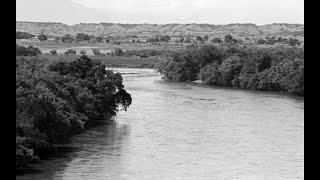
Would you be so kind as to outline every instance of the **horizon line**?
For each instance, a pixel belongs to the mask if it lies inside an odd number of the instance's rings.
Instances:
[[[220,26],[231,25],[239,24],[242,25],[249,24],[257,26],[261,26],[277,24],[281,24],[296,25],[304,25],[304,23],[270,23],[258,25],[254,23],[233,23],[219,24],[201,23],[176,23],[178,22],[174,23],[127,23],[103,22],[98,23],[90,22],[92,23],[81,22],[73,24],[69,24],[61,22],[47,21],[48,22],[40,21],[32,21],[16,20],[16,24],[18,22],[37,23],[49,23],[64,24],[70,26],[72,26],[80,24],[104,24],[102,23],[111,24],[127,24],[134,25],[141,24],[158,25],[176,24],[186,25],[191,24],[201,24],[216,25]]]

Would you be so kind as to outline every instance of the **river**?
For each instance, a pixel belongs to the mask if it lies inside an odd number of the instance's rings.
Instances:
[[[87,179],[107,180],[130,179],[216,179],[273,179],[285,180],[303,179],[304,175],[304,99],[273,93],[214,87],[199,83],[185,83],[169,82],[162,80],[160,76],[147,69],[114,69],[118,71],[128,73],[123,75],[125,88],[132,96],[133,102],[127,111],[120,111],[111,124],[106,124],[95,127],[73,137],[53,154],[42,159],[41,163],[32,165],[36,169],[32,173],[16,175],[16,180],[31,179],[60,179],[64,180]]]

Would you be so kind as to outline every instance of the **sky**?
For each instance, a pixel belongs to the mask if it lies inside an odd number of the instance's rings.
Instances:
[[[185,24],[190,23],[225,24],[234,23],[251,23],[259,25],[277,23],[291,23],[304,24],[304,0],[16,0],[16,21],[47,22],[59,22],[70,25],[82,23],[99,23],[103,22],[110,23],[127,23],[131,24],[140,23],[162,24],[173,23],[181,23]]]

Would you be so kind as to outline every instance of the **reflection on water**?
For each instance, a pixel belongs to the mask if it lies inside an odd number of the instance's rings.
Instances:
[[[133,102],[126,112],[121,110],[113,123],[95,127],[70,139],[71,141],[58,148],[56,154],[44,159],[41,164],[34,165],[37,172],[17,176],[17,179],[303,179],[304,151],[303,147],[304,141],[304,103],[303,99],[272,93],[239,90],[224,88],[217,88],[198,83],[175,83],[163,81],[160,76],[153,74],[151,70],[137,69],[116,69],[117,71],[132,72],[139,71],[140,74],[130,74],[124,75],[125,87],[132,96]]]

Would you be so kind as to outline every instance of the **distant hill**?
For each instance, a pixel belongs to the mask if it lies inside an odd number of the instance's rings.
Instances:
[[[231,24],[223,25],[201,24],[135,24],[105,23],[82,23],[70,26],[62,23],[50,22],[32,22],[16,21],[16,31],[26,32],[37,35],[42,32],[47,35],[52,36],[62,36],[66,34],[76,35],[78,33],[86,33],[90,35],[114,36],[117,35],[124,36],[128,35],[149,36],[160,35],[181,36],[201,36],[206,35],[217,37],[222,37],[228,34],[230,34],[236,37],[265,36],[275,35],[276,36],[297,36],[303,38],[304,36],[304,24],[295,24],[277,23],[258,26],[254,24]]]

